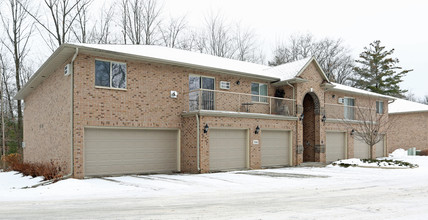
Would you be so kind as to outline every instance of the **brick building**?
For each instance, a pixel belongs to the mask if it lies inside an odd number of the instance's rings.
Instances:
[[[330,82],[314,57],[274,67],[266,66],[162,47],[142,45],[109,45],[63,44],[53,53],[15,97],[25,101],[24,118],[24,160],[30,162],[45,162],[54,161],[63,167],[64,172],[79,178],[90,176],[161,172],[178,172],[201,173],[220,170],[243,169],[257,169],[265,167],[292,166],[305,162],[328,162],[345,158],[377,156],[386,156],[389,134],[383,133],[382,140],[369,153],[370,147],[353,135],[359,124],[367,120],[364,115],[358,114],[363,108],[367,114],[381,115],[388,121],[388,105],[394,98]]]
[[[389,116],[390,120],[394,124],[388,133],[388,151],[392,152],[397,149],[401,148],[404,149],[415,148],[418,150],[424,150],[428,149],[428,105],[413,102],[401,99],[397,99],[390,104]]]

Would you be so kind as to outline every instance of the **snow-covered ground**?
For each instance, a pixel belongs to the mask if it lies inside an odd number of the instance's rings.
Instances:
[[[330,165],[324,168],[285,168],[192,175],[188,174],[166,175],[146,175],[96,178],[80,180],[68,179],[49,185],[23,189],[22,187],[35,185],[42,179],[25,177],[15,172],[0,172],[0,219],[28,218],[37,219],[79,218],[102,219],[108,218],[117,219],[237,219],[428,219],[428,213],[425,209],[428,205],[428,157],[420,156],[407,157],[403,156],[394,158],[418,164],[419,168],[409,169],[387,169],[352,167],[346,168]]]

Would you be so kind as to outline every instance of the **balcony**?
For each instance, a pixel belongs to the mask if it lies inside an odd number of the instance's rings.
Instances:
[[[328,120],[353,121],[376,121],[379,117],[380,114],[376,114],[376,108],[365,107],[361,106],[348,106],[341,104],[327,104],[326,102],[325,107],[325,115]]]
[[[201,89],[191,91],[184,96],[188,96],[188,102],[186,112],[205,111],[213,111],[227,113],[236,113],[236,112],[244,114],[260,114],[295,117],[295,101],[292,99],[280,98],[268,96],[256,95],[215,90]]]

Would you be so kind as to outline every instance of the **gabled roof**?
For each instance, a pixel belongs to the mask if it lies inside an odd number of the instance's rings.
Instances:
[[[413,113],[424,112],[428,112],[428,105],[423,104],[406,100],[402,99],[396,99],[394,102],[388,105],[388,113],[393,114]]]
[[[265,69],[264,74],[269,76],[276,77],[280,79],[280,81],[285,81],[293,79],[300,76],[306,68],[311,62],[315,62],[315,63],[321,74],[322,78],[328,82],[330,82],[329,81],[326,75],[314,57],[309,57],[297,61],[291,62]]]
[[[207,70],[215,72],[255,78],[265,80],[269,82],[274,82],[279,80],[279,78],[269,76],[264,74],[263,70],[268,66],[240,61],[194,52],[159,46],[147,45],[120,45],[86,44],[62,44],[35,73],[14,98],[22,100],[28,95],[41,83],[66,61],[71,58],[77,49],[82,53],[91,54],[103,57],[134,60],[141,60],[151,62],[175,65],[203,70]]]

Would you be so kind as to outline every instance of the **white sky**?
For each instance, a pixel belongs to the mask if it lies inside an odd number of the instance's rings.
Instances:
[[[415,69],[404,78],[402,87],[411,91],[420,97],[428,94],[428,58],[425,54],[428,50],[428,29],[427,25],[428,19],[428,1],[409,0],[405,1],[385,0],[368,0],[350,1],[328,0],[305,0],[299,1],[281,0],[170,0],[164,0],[164,6],[165,12],[175,15],[186,15],[190,25],[198,26],[203,20],[204,16],[211,11],[220,11],[224,16],[232,21],[239,21],[244,25],[253,28],[261,41],[268,60],[271,58],[271,52],[276,42],[294,33],[311,33],[318,38],[324,37],[339,38],[343,39],[345,44],[350,47],[355,58],[362,52],[364,47],[375,40],[380,40],[387,49],[395,48],[394,56],[400,59],[399,65],[406,69]]]
[[[409,0],[403,1],[389,0],[368,0],[350,1],[328,0],[234,0],[160,0],[163,4],[165,16],[179,16],[186,15],[188,25],[197,27],[202,25],[204,18],[210,11],[219,12],[227,19],[232,22],[241,22],[241,24],[254,30],[266,55],[266,60],[270,60],[275,43],[286,38],[291,34],[300,33],[311,33],[317,38],[329,37],[334,39],[341,38],[351,50],[354,58],[358,58],[364,47],[375,40],[380,40],[387,49],[395,48],[394,56],[400,59],[399,65],[406,69],[415,69],[404,78],[404,82],[401,84],[402,88],[410,90],[419,98],[428,94],[428,57],[425,53],[428,49],[428,1],[420,0]],[[93,0],[92,9],[97,14],[103,2],[111,2],[115,0]],[[47,48],[47,55],[51,53]]]

